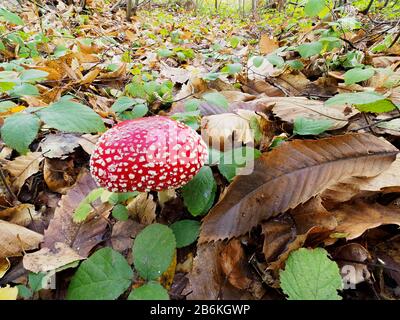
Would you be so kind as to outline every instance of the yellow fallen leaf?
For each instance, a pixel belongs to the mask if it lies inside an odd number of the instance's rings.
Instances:
[[[0,288],[0,300],[16,300],[18,295],[18,288],[16,287],[11,288],[8,284],[6,287],[2,288]]]

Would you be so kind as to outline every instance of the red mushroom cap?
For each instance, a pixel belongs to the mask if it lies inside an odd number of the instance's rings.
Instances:
[[[204,164],[208,156],[207,147],[201,137],[196,131],[184,124],[162,116],[155,116],[123,121],[110,129],[100,137],[90,160],[90,167],[91,173],[99,185],[113,192],[148,191],[158,191],[181,187],[192,179]]]

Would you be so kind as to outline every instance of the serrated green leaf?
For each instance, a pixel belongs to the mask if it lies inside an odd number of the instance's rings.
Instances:
[[[141,277],[147,280],[153,280],[159,278],[168,268],[176,251],[176,243],[174,234],[170,228],[161,224],[156,223],[148,226],[140,232],[134,241],[133,247],[134,265]]]
[[[333,121],[328,119],[310,119],[302,117],[297,117],[294,121],[294,123],[293,134],[300,135],[317,135],[324,132],[330,128],[333,124]]]
[[[169,296],[167,290],[162,286],[158,283],[154,281],[150,281],[142,286],[133,290],[128,297],[128,300],[169,300]]]
[[[126,221],[129,219],[129,215],[128,210],[125,206],[121,204],[117,204],[113,209],[112,212],[112,216],[116,219],[122,221]]]
[[[1,136],[4,142],[10,147],[16,150],[21,154],[26,154],[29,150],[29,146],[36,137],[38,133],[40,126],[40,121],[38,117],[32,114],[22,113],[18,113],[20,114],[15,114],[7,118],[1,128]]]
[[[280,278],[281,288],[288,297],[289,300],[340,300],[341,298],[336,291],[342,289],[342,279],[337,264],[329,259],[327,251],[321,248],[317,248],[313,250],[302,248],[292,252],[286,262],[285,270],[280,272]]]
[[[344,75],[345,85],[349,85],[364,81],[369,79],[373,76],[375,72],[373,68],[362,69],[360,68],[355,68],[348,70]]]
[[[177,248],[181,248],[189,245],[196,241],[199,235],[200,231],[200,222],[193,220],[181,220],[172,224],[170,227],[174,233],[176,240],[176,246]]]
[[[221,94],[217,92],[212,92],[214,93],[207,93],[202,96],[203,99],[209,103],[213,105],[215,105],[222,108],[227,109],[229,105],[227,99]]]
[[[65,100],[61,100],[56,103],[54,103],[48,107],[41,110],[37,113],[40,117],[48,126],[62,131],[69,132],[88,133],[101,132],[105,131],[105,127],[101,117],[89,107],[76,102]]]
[[[326,7],[326,0],[308,0],[305,6],[304,11],[309,17],[314,17],[319,15],[322,10]]]
[[[200,170],[192,180],[184,186],[182,187],[182,191],[184,202],[190,213],[194,216],[205,214],[211,207],[215,198],[216,189],[217,187],[211,168],[207,166],[203,166]]]
[[[128,263],[122,255],[116,251],[108,247],[99,250],[81,264],[71,281],[67,293],[67,300],[115,300],[130,286],[133,276],[133,272]]]
[[[5,9],[1,8],[0,9],[0,16],[4,18],[7,22],[17,25],[24,25],[24,23],[22,19],[16,14]]]
[[[323,47],[322,43],[318,41],[317,41],[315,42],[314,42],[303,44],[297,47],[297,50],[301,56],[301,57],[306,58],[316,55],[320,53]]]

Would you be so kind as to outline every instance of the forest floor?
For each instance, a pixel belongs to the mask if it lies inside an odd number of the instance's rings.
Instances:
[[[351,6],[334,10],[317,1],[284,13],[270,11],[243,19],[237,13],[198,15],[176,7],[144,7],[128,22],[122,7],[111,12],[103,0],[91,0],[84,9],[75,6],[26,3],[22,6],[0,7],[0,69],[1,179],[0,190],[0,299],[358,299],[400,299],[400,160],[397,156],[400,132],[400,26],[395,7],[389,15],[375,9],[366,15]],[[89,173],[89,160],[102,133],[120,121],[161,114],[182,122],[199,132],[209,147],[209,161],[184,188],[166,192],[116,193],[100,188]]]

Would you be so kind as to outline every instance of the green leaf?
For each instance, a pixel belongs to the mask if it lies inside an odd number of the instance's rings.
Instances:
[[[200,105],[200,100],[198,99],[189,99],[184,102],[184,105],[185,111],[189,112],[192,111],[197,111],[199,109]]]
[[[32,114],[23,113],[19,113],[11,116],[6,119],[1,129],[1,136],[4,142],[10,147],[16,150],[21,154],[26,154],[29,150],[29,146],[36,137],[39,130],[40,125],[40,121],[38,117]]]
[[[153,281],[148,282],[150,283],[145,284],[142,286],[133,290],[128,297],[128,300],[169,300],[169,296],[167,290],[157,282]]]
[[[40,291],[42,288],[43,290],[43,285],[45,281],[46,273],[34,273],[30,272],[28,277],[29,285],[32,291],[35,292]]]
[[[133,247],[134,265],[141,277],[147,280],[153,280],[158,278],[167,270],[171,263],[174,255],[175,254],[176,244],[175,236],[170,228],[161,224],[156,223],[148,226],[138,234],[134,242]]]
[[[132,117],[132,119],[140,118],[144,116],[148,113],[148,109],[147,105],[142,103],[143,104],[139,104],[135,105],[131,113]]]
[[[231,37],[229,41],[230,41],[230,43],[231,47],[235,49],[239,44],[240,42],[240,38],[236,36],[232,36],[234,37]]]
[[[164,57],[165,58],[169,57],[173,55],[173,52],[171,50],[167,49],[159,49],[157,52],[157,53],[160,57]]]
[[[125,89],[126,89],[126,92],[130,94],[132,97],[136,97],[144,99],[146,98],[146,92],[145,92],[143,84],[135,82],[131,82],[133,83],[128,84]]]
[[[215,105],[222,108],[227,109],[229,105],[227,99],[221,94],[216,92],[214,93],[207,93],[202,96],[203,99],[209,103],[213,105]]]
[[[181,248],[189,245],[195,242],[199,235],[200,231],[200,222],[193,220],[183,220],[173,223],[170,227],[174,233],[176,240],[176,246],[177,248]]]
[[[131,192],[122,193],[114,192],[108,192],[105,190],[101,197],[103,203],[104,202],[108,201],[110,204],[115,205],[119,203],[123,203],[127,201],[127,200],[135,197],[139,194],[137,191]],[[103,196],[107,196],[108,195],[107,199],[104,199]]]
[[[320,53],[323,47],[322,43],[317,41],[315,42],[314,42],[303,44],[297,47],[297,50],[301,56],[301,57],[306,58],[316,55]]]
[[[14,82],[0,79],[0,92],[6,92],[12,90],[16,85],[16,83]]]
[[[235,74],[240,72],[242,68],[242,64],[238,63],[233,63],[235,64],[229,64],[225,67],[227,67],[227,72],[231,75]]]
[[[24,285],[19,285],[17,286],[18,290],[18,295],[23,298],[28,299],[31,297],[32,297],[33,293],[31,290],[31,289]]]
[[[337,264],[329,259],[327,251],[321,248],[317,248],[313,250],[302,248],[292,252],[286,262],[285,270],[280,272],[280,276],[281,288],[288,297],[289,300],[340,300],[341,298],[336,291],[342,289],[342,279]]]
[[[2,8],[0,10],[0,16],[2,17],[8,22],[15,25],[24,25],[24,23],[22,19],[17,15],[16,14]]]
[[[114,112],[120,113],[128,109],[138,102],[137,101],[137,100],[126,96],[122,96],[115,101],[111,108]]]
[[[286,62],[288,66],[289,65],[293,70],[300,70],[304,68],[304,64],[299,60],[291,60]]]
[[[47,74],[49,73],[41,70],[29,69],[23,71],[20,76],[20,80],[28,82],[33,82],[40,81],[46,79],[49,74]]]
[[[331,98],[326,101],[325,104],[327,106],[342,105],[347,104],[351,105],[366,104],[374,103],[378,101],[386,99],[385,98],[385,97],[375,92],[358,92],[356,93],[346,93],[338,94]]]
[[[367,80],[373,76],[375,72],[373,68],[362,69],[360,68],[354,68],[352,69],[347,71],[344,75],[345,84],[348,85],[354,84],[360,82]]]
[[[33,85],[28,83],[22,83],[24,84],[16,85],[9,93],[10,95],[15,97],[30,96],[38,96],[39,94],[39,92],[36,86]]]
[[[301,117],[297,117],[294,121],[294,125],[293,134],[300,135],[317,135],[327,130],[332,126],[333,122],[332,120],[326,119],[312,119]]]
[[[182,187],[184,202],[190,213],[194,216],[202,215],[208,211],[211,207],[214,201],[216,191],[217,187],[211,168],[207,166],[203,166],[200,170],[192,180],[184,186]]]
[[[314,17],[319,15],[321,11],[325,8],[326,4],[326,0],[308,0],[305,6],[304,11],[309,17]]]
[[[221,173],[228,181],[232,181],[237,174],[239,169],[244,167],[252,161],[258,158],[261,154],[259,150],[249,147],[240,147],[234,149],[228,150],[221,154],[220,161],[218,165],[218,168]]]
[[[128,210],[125,206],[121,204],[117,204],[113,209],[112,212],[112,216],[116,219],[122,221],[127,221],[129,218]]]
[[[98,188],[93,190],[80,202],[80,203],[76,209],[75,209],[73,217],[73,221],[77,223],[83,222],[88,216],[92,210],[93,209],[91,205],[90,204],[99,198],[100,198],[104,191],[104,189],[102,188]]]
[[[282,57],[277,55],[278,54],[269,54],[266,58],[271,64],[279,68],[283,66],[285,62],[283,58]]]
[[[67,293],[67,300],[115,300],[130,286],[133,276],[133,272],[128,263],[122,255],[111,248],[107,247],[97,251],[88,259],[81,264],[71,281]]]
[[[264,57],[261,56],[257,56],[253,58],[252,62],[255,67],[258,68],[262,65],[264,61]]]
[[[211,72],[209,73],[208,73],[202,76],[202,79],[210,81],[214,81],[219,78],[219,76],[222,74],[218,72]]]
[[[356,107],[359,111],[364,112],[382,113],[389,112],[396,109],[396,105],[391,101],[387,99],[383,99],[385,100],[380,100],[375,102],[364,104],[357,104]]]
[[[38,112],[38,114],[43,121],[50,127],[60,130],[60,131],[86,133],[101,132],[105,131],[105,127],[101,117],[89,107],[75,102],[62,99],[56,103],[54,103]]]

